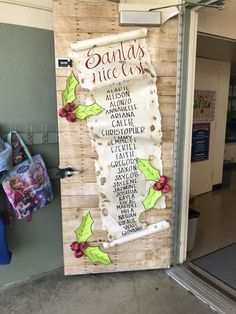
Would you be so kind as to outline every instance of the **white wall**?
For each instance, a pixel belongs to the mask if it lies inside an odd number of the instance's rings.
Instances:
[[[46,29],[53,29],[53,19],[52,15],[53,5],[53,0],[14,0],[2,1],[0,0],[0,23],[6,23]],[[199,14],[199,31],[205,33],[236,39],[236,21],[235,17],[236,7],[236,0],[226,0],[226,6],[225,10],[221,11],[210,9],[201,10]],[[143,8],[148,5],[152,7],[156,5],[167,5],[173,3],[173,0],[122,0],[120,4],[136,4]],[[181,0],[176,0],[176,5]]]
[[[228,38],[236,39],[236,17],[235,19],[236,11],[236,0],[225,0],[225,9],[220,11],[215,9],[204,9],[199,12],[199,22],[198,31],[200,32]]]
[[[53,19],[52,10],[53,0],[24,0],[22,1],[18,0],[0,1],[0,23],[3,23],[19,25],[38,28],[53,30]]]
[[[215,120],[211,124],[210,148],[209,157],[209,161],[204,161],[196,163],[192,163],[191,168],[191,172],[190,195],[197,195],[212,190],[212,185],[219,184],[222,182],[223,159],[229,159],[236,150],[236,147],[227,145],[225,146],[225,130],[227,110],[227,102],[230,74],[230,62],[223,62],[206,59],[198,59],[196,69],[196,78],[195,89],[205,89],[216,90],[216,115]],[[199,13],[198,28],[198,32],[219,37],[223,37],[232,39],[236,39],[236,20],[235,16],[236,10],[236,0],[225,0],[225,9],[221,11],[213,9],[202,9]]]
[[[228,96],[230,73],[230,62],[225,62],[201,58],[197,58],[195,84],[195,89],[212,90],[216,90],[216,96],[215,119],[211,123],[209,157],[208,161],[195,162],[191,164],[191,172],[190,195],[193,196],[207,192],[211,190],[213,185],[222,183],[222,177],[224,154],[226,121],[228,101]]]

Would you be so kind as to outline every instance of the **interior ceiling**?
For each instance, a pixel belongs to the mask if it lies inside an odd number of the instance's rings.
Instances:
[[[197,42],[197,56],[200,57],[218,60],[225,61],[230,61],[231,63],[231,71],[232,73],[236,73],[236,42],[222,39],[218,38],[210,37],[203,35],[198,35]]]

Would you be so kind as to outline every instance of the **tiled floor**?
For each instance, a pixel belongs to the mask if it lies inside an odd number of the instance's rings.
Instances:
[[[207,193],[196,197],[194,204],[194,209],[201,213],[198,221],[197,234],[194,249],[188,253],[188,259],[191,260],[204,255],[235,242],[236,242],[236,170],[231,172],[228,180],[229,186],[217,191]]]

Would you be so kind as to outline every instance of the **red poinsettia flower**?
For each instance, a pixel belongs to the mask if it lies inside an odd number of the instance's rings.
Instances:
[[[74,103],[67,103],[65,107],[61,108],[58,110],[59,116],[67,119],[67,121],[71,122],[75,122],[76,120],[76,115],[73,111],[75,110],[76,106]]]
[[[159,180],[160,181],[158,181],[153,185],[153,189],[157,191],[160,191],[164,193],[168,193],[170,190],[170,186],[167,184],[168,180],[166,176],[161,176]]]

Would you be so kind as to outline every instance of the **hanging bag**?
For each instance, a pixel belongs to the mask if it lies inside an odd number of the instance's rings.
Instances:
[[[11,254],[8,250],[8,247],[5,234],[5,227],[1,217],[0,215],[0,265],[5,265],[10,263],[11,258]]]
[[[51,184],[48,175],[42,156],[38,154],[32,157],[29,151],[24,142],[20,136],[16,131],[13,131],[8,134],[8,143],[11,144],[12,142],[12,137],[14,136],[19,140],[20,145],[23,149],[22,153],[26,155],[28,159],[22,158],[22,161],[17,164],[9,171],[7,175],[3,180],[2,185],[8,199],[16,213],[16,218],[21,219],[31,215],[34,211],[45,206],[51,202],[53,196]],[[13,151],[14,153],[14,147],[12,147]]]
[[[0,137],[0,182],[1,182],[6,174],[10,169],[12,166],[12,151],[11,146],[7,143],[5,143]]]

